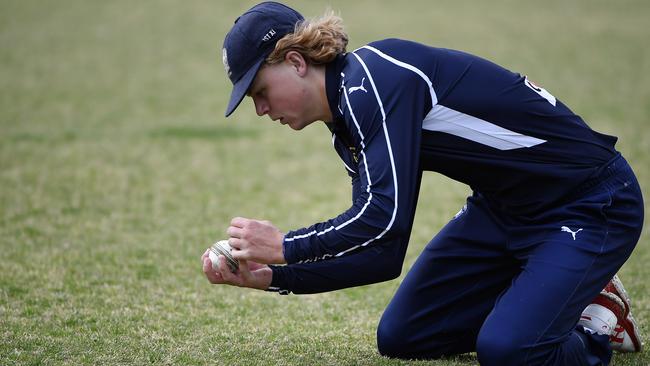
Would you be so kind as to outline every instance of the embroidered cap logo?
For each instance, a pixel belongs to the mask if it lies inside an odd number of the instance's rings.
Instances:
[[[272,28],[264,35],[263,40],[265,42],[266,42],[272,39],[272,38],[276,33],[276,31]]]
[[[226,48],[223,48],[222,53],[222,59],[225,69],[225,70],[229,77],[231,76],[231,73],[230,68],[228,63],[227,52]]]

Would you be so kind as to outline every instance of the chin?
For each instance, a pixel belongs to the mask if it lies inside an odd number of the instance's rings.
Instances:
[[[313,123],[315,121],[310,121],[306,122],[302,121],[295,124],[288,124],[290,128],[296,131],[299,131],[303,129]]]

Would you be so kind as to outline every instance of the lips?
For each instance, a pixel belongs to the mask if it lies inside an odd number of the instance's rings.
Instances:
[[[285,121],[284,117],[274,117],[270,116],[270,117],[272,121],[281,123],[283,125],[287,124],[289,122]]]

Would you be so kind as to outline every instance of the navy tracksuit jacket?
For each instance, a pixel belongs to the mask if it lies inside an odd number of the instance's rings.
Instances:
[[[627,162],[614,148],[617,139],[591,130],[582,119],[544,89],[527,78],[478,57],[457,51],[430,47],[407,41],[391,39],[375,42],[339,57],[326,68],[326,92],[334,120],[329,124],[334,146],[353,181],[353,206],[335,218],[286,233],[283,245],[287,266],[271,266],[274,275],[269,291],[304,293],[325,292],[399,277],[412,226],[423,170],[435,171],[471,186],[473,193],[464,208],[426,245],[383,314],[377,330],[378,349],[383,355],[405,358],[432,358],[474,351],[481,365],[607,365],[612,355],[606,335],[593,334],[576,325],[582,311],[629,257],[640,235],[643,219],[643,203],[640,188]]]
[[[574,188],[595,174],[600,166],[616,156],[615,138],[593,131],[579,117],[547,91],[526,77],[509,71],[487,60],[459,51],[430,47],[402,40],[390,39],[372,43],[338,58],[326,68],[326,89],[335,122],[328,124],[333,133],[333,143],[353,181],[353,205],[336,218],[287,233],[284,240],[284,253],[289,266],[274,266],[271,290],[298,293],[314,293],[367,284],[395,278],[400,274],[417,202],[421,170],[435,171],[468,185],[505,213],[526,214],[538,212],[560,200]]]

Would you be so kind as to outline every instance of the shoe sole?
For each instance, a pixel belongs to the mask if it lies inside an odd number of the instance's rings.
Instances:
[[[612,291],[608,287],[604,288],[609,291],[614,293],[622,299],[625,306],[625,315],[627,316],[631,309],[631,300],[620,279],[616,274],[609,283],[614,287],[614,291]]]
[[[643,344],[637,324],[631,313],[631,300],[620,279],[616,274],[614,276],[608,285],[605,290],[613,293],[621,298],[625,307],[625,311],[624,318],[620,322],[628,333],[636,349],[640,352],[643,350]],[[613,289],[609,288],[609,284],[613,285]],[[630,329],[633,332],[629,332]]]

